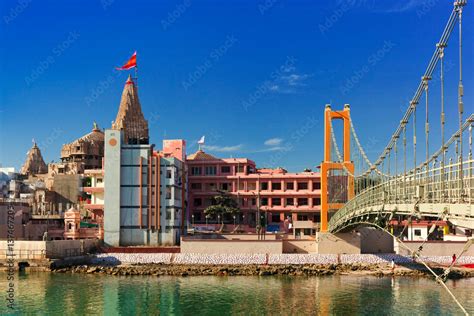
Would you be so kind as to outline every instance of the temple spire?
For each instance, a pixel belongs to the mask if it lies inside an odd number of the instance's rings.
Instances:
[[[39,148],[34,140],[32,140],[33,144],[31,149],[28,151],[26,160],[21,169],[20,173],[27,175],[44,174],[48,172],[48,169],[44,161]]]
[[[149,138],[148,123],[143,114],[140,103],[136,86],[130,74],[124,87],[119,108],[116,119],[112,125],[112,129],[123,130],[124,134],[124,143],[129,144],[148,144]]]

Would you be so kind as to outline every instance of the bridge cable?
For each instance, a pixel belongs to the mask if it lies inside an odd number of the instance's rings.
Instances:
[[[414,172],[414,183],[416,186],[417,180],[417,167],[416,160],[417,162],[416,151],[417,140],[416,137],[416,108],[417,102],[412,101],[411,103],[413,107],[413,152]]]
[[[446,44],[452,32],[460,12],[462,12],[461,8],[465,5],[466,1],[464,0],[459,0],[454,3],[454,7],[453,9],[439,41],[442,44]],[[378,166],[385,157],[388,149],[392,147],[396,139],[396,137],[400,135],[403,129],[403,122],[408,120],[413,112],[413,108],[410,106],[406,111],[402,119],[395,132],[393,133],[391,138],[385,149],[373,165]],[[433,71],[436,65],[439,60],[439,51],[440,47],[437,47],[431,58],[424,75],[427,76],[432,76]],[[423,90],[423,84],[421,81],[413,97],[411,102],[418,102]]]
[[[461,130],[462,125],[463,107],[463,94],[462,71],[462,12],[466,1],[465,0],[461,0],[455,2],[459,17],[459,74],[458,97],[459,126]],[[460,133],[459,143],[460,149],[459,160],[460,164],[459,166],[460,180],[459,195],[460,201],[463,201],[464,195],[463,170],[463,148],[462,133]]]
[[[407,178],[407,169],[406,150],[407,141],[406,138],[406,121],[403,125],[403,138],[404,156],[404,168],[403,187],[403,194],[404,192],[403,200],[406,201],[407,197],[407,190],[406,186]]]
[[[428,83],[431,78],[432,77],[427,76],[423,76],[423,80],[425,84],[425,118],[425,164],[426,162],[425,169],[426,173],[425,174],[425,179],[427,188],[426,189],[424,193],[426,197],[429,191],[429,96],[428,91],[429,87]]]
[[[442,182],[441,180],[442,192],[442,201],[445,202],[447,197],[446,186],[445,172],[446,158],[445,137],[445,122],[444,99],[444,49],[447,45],[446,44],[438,43],[440,59],[440,68],[441,102],[441,115],[440,119],[441,127],[441,139],[442,149],[441,172],[441,176]]]
[[[446,280],[452,268],[459,260],[469,249],[472,244],[473,244],[474,240],[474,239],[468,239],[461,252],[451,263],[448,267],[449,268],[445,269],[443,274],[442,277],[444,281]]]
[[[422,259],[418,253],[414,252],[415,257],[427,268],[429,272],[435,276],[435,280],[441,285],[442,285],[458,306],[464,313],[466,315],[470,315],[447,286],[443,281],[442,276],[444,275],[439,275],[434,272],[430,266]],[[404,242],[400,240],[390,232],[386,230],[385,231],[393,237],[396,238],[400,245],[404,248],[410,252],[413,252]],[[367,222],[366,224],[374,225],[375,226],[383,230],[384,229],[380,226],[376,224]]]

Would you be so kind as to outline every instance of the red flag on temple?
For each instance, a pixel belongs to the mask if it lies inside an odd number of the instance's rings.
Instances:
[[[128,70],[132,68],[137,67],[136,56],[137,53],[135,51],[134,53],[128,61],[121,67],[116,67],[117,70]]]

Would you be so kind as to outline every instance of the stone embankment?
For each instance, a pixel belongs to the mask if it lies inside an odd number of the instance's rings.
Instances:
[[[258,254],[238,254],[230,255],[216,254],[212,255],[196,254],[167,253],[139,254],[115,253],[113,254],[99,254],[89,260],[89,265],[75,265],[67,267],[56,267],[51,270],[56,272],[93,273],[115,275],[138,275],[161,276],[165,275],[178,276],[219,275],[239,275],[252,276],[275,275],[309,276],[342,275],[346,274],[383,276],[387,275],[408,276],[431,276],[424,266],[415,262],[411,258],[392,254],[372,255],[338,255],[304,254],[280,254],[276,255]],[[442,268],[435,268],[440,264],[449,265],[451,258],[445,257],[426,257],[438,274],[444,273]],[[474,269],[454,268],[448,278],[474,277]],[[459,264],[470,263],[474,262],[474,257],[462,257]],[[392,259],[396,262],[396,268],[393,273],[390,266]]]
[[[396,268],[393,273],[388,265],[370,264],[309,264],[295,265],[291,264],[269,265],[240,264],[226,265],[182,264],[134,264],[130,265],[109,266],[89,265],[74,266],[65,268],[54,269],[53,272],[60,273],[64,273],[68,272],[73,273],[104,274],[122,276],[144,275],[153,276],[204,276],[208,275],[225,276],[261,276],[274,275],[309,276],[348,275],[348,274],[359,275],[390,276],[388,275],[403,276],[432,276],[423,266],[415,264],[408,266]],[[449,278],[455,278],[474,277],[474,271],[470,271],[463,269],[455,269],[450,273]],[[436,269],[438,274],[442,273],[442,269]]]
[[[413,258],[394,254],[343,254],[339,255],[335,254],[219,254],[165,253],[109,253],[107,254],[98,254],[91,259],[91,264],[104,265],[135,264],[157,263],[170,264],[215,264],[219,265],[226,264],[255,264],[259,265],[266,264],[374,264],[390,264],[393,259],[396,264],[408,264],[413,263]],[[434,256],[432,257],[422,257],[423,260],[431,264],[436,264],[447,265],[451,263],[452,258],[448,256]],[[457,263],[458,265],[474,263],[474,257],[462,256]]]

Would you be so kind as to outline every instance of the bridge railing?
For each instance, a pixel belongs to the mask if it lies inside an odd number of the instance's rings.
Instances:
[[[356,211],[370,207],[391,204],[393,205],[423,203],[466,204],[472,204],[474,200],[474,160],[471,158],[461,163],[450,163],[443,167],[436,163],[411,172],[408,174],[385,179],[379,184],[364,190],[348,202],[336,213],[330,218],[329,225],[330,230],[344,222],[362,214]]]

